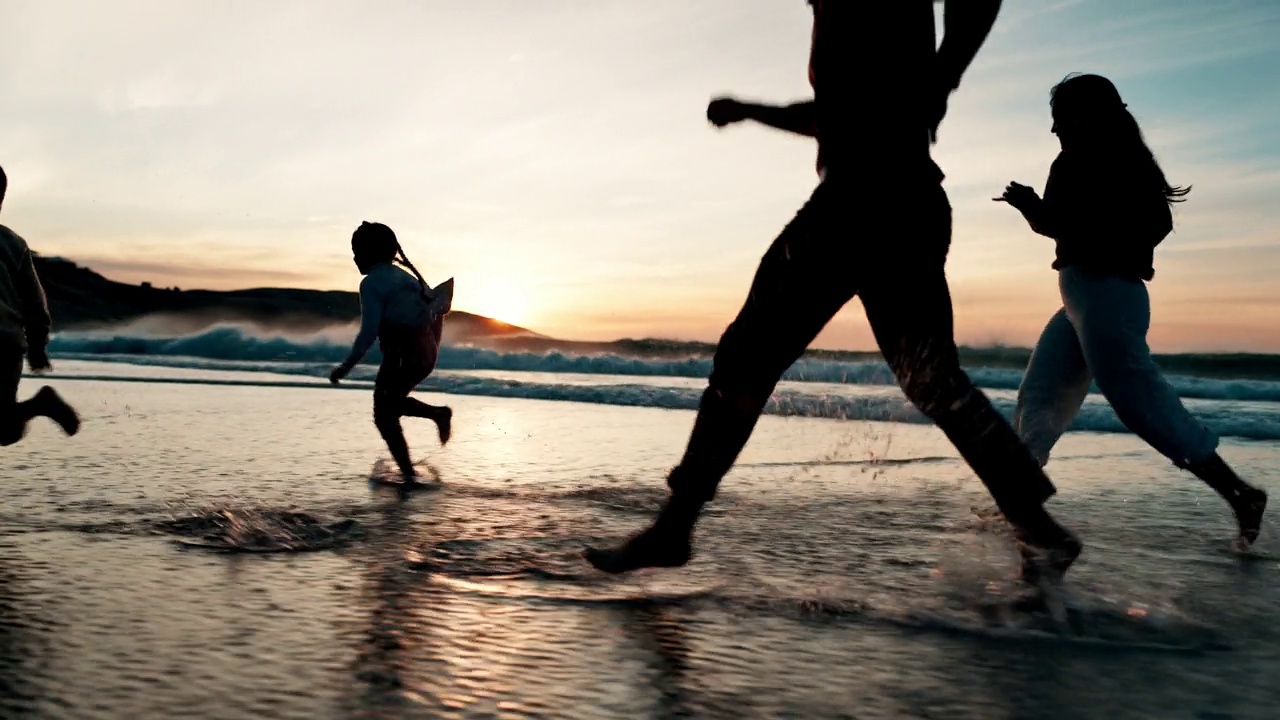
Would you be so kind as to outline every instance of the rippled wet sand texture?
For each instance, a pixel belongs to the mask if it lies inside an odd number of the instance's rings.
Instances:
[[[1280,548],[1270,524],[1251,562],[1230,553],[1231,518],[1216,497],[1127,435],[1071,435],[1050,468],[1062,492],[1051,504],[1089,543],[1073,575],[1074,628],[1010,609],[1012,550],[997,529],[985,528],[970,508],[989,506],[979,485],[935,429],[924,426],[767,417],[703,524],[692,566],[617,579],[594,574],[577,556],[582,545],[617,538],[643,526],[664,494],[663,472],[678,457],[694,416],[690,412],[478,397],[426,396],[455,407],[455,439],[437,449],[431,424],[406,421],[411,445],[445,488],[405,494],[367,482],[375,461],[386,456],[371,422],[368,394],[314,389],[55,381],[86,417],[82,435],[67,443],[46,424],[0,456],[0,717],[135,718],[165,717],[964,718],[1271,718],[1280,699]],[[301,535],[350,520],[351,537],[314,552],[220,553],[178,542],[227,536],[210,518],[223,511]],[[1231,442],[1223,453],[1276,497],[1278,444]]]

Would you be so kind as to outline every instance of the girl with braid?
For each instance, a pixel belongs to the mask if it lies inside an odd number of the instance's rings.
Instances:
[[[436,423],[441,444],[447,443],[451,433],[452,409],[446,406],[433,406],[410,397],[410,393],[434,370],[439,350],[444,316],[450,309],[452,298],[452,279],[433,290],[407,257],[392,229],[383,224],[363,222],[352,235],[353,260],[364,278],[360,283],[361,325],[349,357],[331,372],[329,380],[336,385],[367,354],[375,339],[380,340],[383,361],[376,377],[373,403],[374,421],[406,482],[414,482],[416,476],[400,421],[401,416],[427,418]]]

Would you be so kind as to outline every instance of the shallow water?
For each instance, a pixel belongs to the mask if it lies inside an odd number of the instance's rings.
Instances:
[[[196,384],[53,380],[84,414],[84,431],[69,442],[43,423],[0,457],[6,497],[0,504],[0,717],[325,717],[1270,718],[1280,698],[1280,561],[1280,544],[1269,525],[1252,562],[1232,554],[1230,513],[1214,495],[1125,433],[1072,433],[1049,468],[1060,489],[1052,509],[1084,536],[1088,548],[1071,575],[1075,627],[1059,627],[1049,617],[1012,612],[993,620],[983,610],[1012,597],[1013,550],[997,529],[984,529],[973,511],[991,503],[939,432],[928,425],[767,416],[700,527],[697,558],[688,568],[615,578],[595,574],[576,555],[584,544],[615,539],[643,525],[665,493],[660,478],[681,452],[694,415],[684,410],[424,393],[425,400],[455,407],[455,439],[439,450],[431,424],[408,421],[409,441],[445,488],[406,495],[368,483],[372,466],[386,454],[371,424],[368,390],[197,383],[259,381],[266,375],[67,362],[59,372],[156,378],[168,373]],[[304,513],[326,522],[355,519],[362,534],[333,549],[297,554],[226,554],[182,547],[164,523],[194,508]],[[1222,453],[1246,475],[1276,494],[1280,442],[1227,439]]]

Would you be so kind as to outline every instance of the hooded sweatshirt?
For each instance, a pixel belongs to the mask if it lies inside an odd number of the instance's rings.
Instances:
[[[17,349],[25,352],[29,347],[44,348],[47,344],[51,326],[51,319],[44,291],[35,269],[31,251],[25,241],[7,227],[0,225],[0,349]]]
[[[1055,271],[1076,265],[1096,273],[1149,281],[1154,277],[1154,250],[1173,229],[1171,210],[1154,177],[1141,161],[1120,162],[1114,153],[1063,151],[1054,162],[1046,184],[1041,211],[1042,230],[1056,241]]]

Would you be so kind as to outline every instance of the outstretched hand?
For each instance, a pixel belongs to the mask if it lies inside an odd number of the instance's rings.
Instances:
[[[727,97],[712,99],[707,108],[707,118],[714,125],[721,128],[733,123],[739,122],[747,118],[747,105],[735,99]]]
[[[329,375],[330,382],[334,385],[338,385],[340,381],[346,376],[349,371],[346,367],[341,365],[333,368]]]
[[[992,199],[997,202],[1006,202],[1019,211],[1024,212],[1033,207],[1041,200],[1033,188],[1011,181],[1001,196]]]

